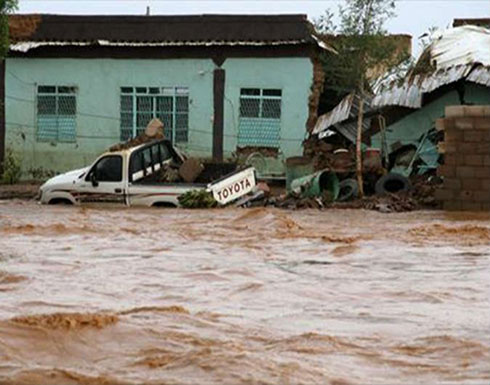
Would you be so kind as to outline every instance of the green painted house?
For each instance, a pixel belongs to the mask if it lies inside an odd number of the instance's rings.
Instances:
[[[59,172],[85,165],[115,142],[125,140],[140,133],[152,118],[157,117],[164,123],[166,136],[190,155],[219,159],[229,157],[241,149],[254,148],[276,149],[286,157],[302,154],[302,142],[309,126],[316,119],[315,98],[311,90],[315,88],[314,72],[319,68],[316,57],[321,48],[311,33],[312,28],[305,15],[104,16],[30,15],[12,15],[9,21],[11,41],[10,52],[0,71],[0,95],[4,100],[5,114],[0,114],[0,157],[8,146],[21,156],[25,177],[42,170]]]

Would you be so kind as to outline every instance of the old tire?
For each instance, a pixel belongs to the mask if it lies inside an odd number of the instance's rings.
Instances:
[[[337,200],[340,202],[344,202],[352,200],[358,197],[359,191],[358,185],[356,180],[354,179],[345,179],[340,182],[339,187],[339,194]]]
[[[390,193],[394,193],[405,192],[409,191],[412,187],[409,179],[400,174],[394,173],[388,173],[382,177],[378,180],[375,186],[375,191],[377,195],[382,195]]]

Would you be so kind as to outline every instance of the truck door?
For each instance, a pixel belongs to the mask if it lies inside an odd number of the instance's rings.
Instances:
[[[108,202],[126,204],[126,197],[125,184],[123,180],[123,158],[119,155],[108,155],[99,159],[90,170],[87,174],[84,181],[81,186],[79,196],[80,202]]]

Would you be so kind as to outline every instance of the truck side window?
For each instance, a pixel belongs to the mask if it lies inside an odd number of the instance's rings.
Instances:
[[[150,148],[147,148],[143,150],[143,156],[144,168],[148,168],[152,166],[152,161],[151,157]]]
[[[160,163],[161,161],[159,157],[159,152],[158,145],[153,145],[151,151],[152,149],[152,161],[154,165],[156,165]]]
[[[162,161],[165,161],[171,158],[171,156],[170,152],[167,147],[164,143],[161,143],[159,144],[162,158]]]
[[[141,152],[136,152],[138,153],[134,153],[131,158],[131,173],[134,174],[138,172],[143,170],[143,161]]]
[[[95,173],[95,177],[97,181],[102,182],[118,182],[122,181],[122,160],[121,156],[107,156],[100,159],[94,167],[90,173],[91,174]],[[90,177],[91,175],[87,176]]]

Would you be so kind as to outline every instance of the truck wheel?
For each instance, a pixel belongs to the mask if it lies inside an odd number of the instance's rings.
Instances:
[[[345,179],[340,182],[339,187],[339,195],[337,199],[340,202],[345,202],[357,198],[358,196],[359,191],[357,181],[354,179]]]
[[[169,202],[155,202],[152,206],[152,207],[167,208],[174,208],[178,207],[173,203]]]
[[[63,198],[53,198],[47,203],[50,205],[71,205],[73,204],[69,199]]]
[[[402,175],[395,173],[388,173],[382,177],[378,180],[375,186],[375,191],[377,195],[383,195],[388,193],[392,193],[405,192],[410,190],[412,186],[410,180]]]

